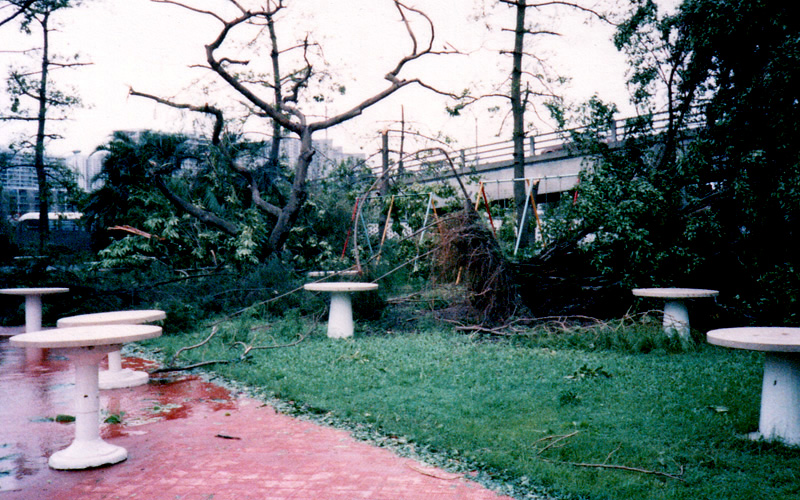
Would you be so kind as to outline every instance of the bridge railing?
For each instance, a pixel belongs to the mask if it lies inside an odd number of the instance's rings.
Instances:
[[[458,167],[469,167],[483,164],[504,163],[510,163],[513,159],[513,141],[501,141],[457,150],[450,157]],[[584,131],[586,127],[578,127],[561,131],[550,132],[527,137],[524,146],[524,154],[527,161],[535,161],[537,156],[544,160],[549,155],[556,153],[562,153],[567,151],[573,133]],[[427,165],[445,165],[447,156],[440,152],[422,152],[403,159],[403,168],[407,171],[416,171]],[[618,129],[624,131],[631,118],[616,119],[611,128],[602,139],[610,144],[615,144],[619,140]],[[652,133],[660,133],[666,130],[669,122],[669,116],[667,112],[662,112],[652,115]],[[699,127],[703,118],[695,112],[687,121],[686,129],[692,129]]]

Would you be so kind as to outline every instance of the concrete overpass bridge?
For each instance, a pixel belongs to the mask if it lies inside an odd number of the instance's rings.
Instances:
[[[525,182],[537,202],[554,201],[577,185],[580,171],[588,166],[587,157],[571,148],[570,130],[563,132],[554,132],[527,137],[525,143],[525,176],[515,180],[513,164],[513,145],[511,141],[498,142],[461,150],[449,155],[463,181],[471,177],[478,177],[479,183],[464,183],[473,201],[479,196],[485,196],[488,202],[513,199],[514,182]],[[403,170],[408,173],[417,173],[413,180],[423,184],[447,182],[459,189],[444,152],[417,156],[403,163]],[[617,135],[617,129],[623,130],[628,119],[619,119],[602,140],[612,147],[619,145],[623,137]],[[668,117],[666,113],[658,113],[653,120],[653,130],[656,134],[666,129]],[[436,168],[426,169],[431,166]]]

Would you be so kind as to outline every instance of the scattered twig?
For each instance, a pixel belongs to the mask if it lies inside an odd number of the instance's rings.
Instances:
[[[219,328],[216,323],[213,327],[211,332],[207,338],[201,342],[197,344],[190,346],[185,346],[180,348],[172,357],[169,364],[172,364],[182,352],[194,349],[202,346],[208,343],[217,333]]]
[[[239,440],[243,439],[241,437],[231,436],[223,434],[216,434],[215,437],[224,439],[235,440]]]
[[[618,451],[621,447],[621,445],[618,445],[615,449],[610,452],[609,453],[603,463],[607,463],[610,459],[612,455]]]
[[[421,474],[439,479],[446,480],[454,480],[460,478],[461,474],[451,473],[435,469],[430,470],[421,468],[411,464],[409,464],[408,467],[413,470]]]
[[[445,318],[442,318],[443,321],[456,325],[455,330],[459,331],[487,333],[494,335],[512,335],[519,332],[512,328],[510,324],[507,324],[492,328],[481,325],[465,325],[459,321]],[[509,332],[509,328],[514,331]]]
[[[240,358],[240,359],[244,359],[251,351],[256,350],[261,350],[282,348],[295,346],[301,342],[306,338],[307,334],[303,334],[296,340],[292,342],[287,344],[273,345],[251,346],[247,345],[243,342],[239,341],[234,343],[233,346],[240,345],[244,346],[244,350]],[[315,323],[316,326],[316,320]]]
[[[683,466],[680,467],[680,472],[677,474],[672,474],[659,471],[645,469],[620,465],[606,464],[579,463],[567,462],[562,462],[577,467],[598,468],[613,469],[652,475],[673,479],[684,482],[685,480],[679,476],[682,476],[684,471]]]
[[[615,322],[607,322],[594,317],[582,315],[554,316],[546,316],[531,318],[517,318],[504,324],[493,327],[488,327],[482,324],[467,325],[460,321],[444,319],[444,321],[456,325],[455,330],[460,331],[486,333],[494,335],[516,335],[534,326],[554,327],[563,332],[569,332],[577,325],[583,325],[587,327],[605,327],[615,331],[626,326],[627,321],[634,322],[638,319],[645,319],[653,315],[663,314],[662,311],[652,310],[634,314],[627,313],[614,327]],[[523,324],[526,328],[521,328]]]
[[[240,341],[233,343],[231,348],[241,344],[244,348],[243,353],[237,358],[225,360],[214,360],[201,362],[190,365],[178,367],[170,366],[157,369],[150,373],[160,373],[180,371],[185,371],[210,365],[217,364],[226,364],[234,362],[243,361],[251,351],[256,350],[273,349],[291,347],[296,345],[303,341],[318,324],[320,316],[315,316],[314,321],[307,332],[294,341],[287,344],[256,346],[250,346]],[[180,353],[206,344],[215,336],[218,330],[218,324],[212,328],[212,333],[204,340],[197,344],[179,349],[171,359],[170,364],[172,364]]]
[[[537,455],[539,455],[548,449],[552,447],[558,443],[564,440],[572,437],[578,434],[581,431],[576,431],[569,434],[558,436],[549,436],[538,441],[537,442],[547,439],[553,439],[549,444],[537,452]]]
[[[603,463],[566,462],[541,458],[544,462],[568,465],[576,467],[597,468],[627,471],[663,477],[680,481],[686,481],[681,477],[684,472],[683,466],[680,466],[680,471],[676,474],[641,468],[622,465],[610,464],[607,463],[611,456],[619,450],[619,445],[607,455]],[[558,436],[559,435],[546,436],[536,441],[535,444],[549,440],[553,441],[546,446],[538,451],[537,455],[541,455],[545,451],[562,441],[576,435],[581,431],[576,431],[569,434]]]
[[[159,368],[150,372],[150,374],[164,373],[171,372],[182,371],[186,371],[198,368],[215,364],[226,364],[236,360],[212,360],[210,361],[206,361],[184,366],[177,367],[171,366],[167,367]]]

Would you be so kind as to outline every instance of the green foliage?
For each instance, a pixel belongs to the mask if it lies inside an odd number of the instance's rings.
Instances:
[[[313,270],[341,270],[352,264],[350,251],[342,257],[342,252],[350,234],[348,245],[352,248],[352,220],[356,199],[367,191],[375,178],[364,163],[343,162],[331,171],[327,177],[309,182],[308,186],[309,196],[286,244],[286,248],[297,268]],[[363,245],[363,235],[358,235]],[[372,220],[369,214],[364,219]]]
[[[599,273],[621,286],[687,286],[719,289],[725,324],[792,324],[799,318],[796,303],[800,293],[799,256],[793,249],[800,245],[800,151],[795,138],[800,131],[798,115],[800,51],[795,50],[800,24],[785,6],[768,2],[686,0],[675,16],[660,16],[653,1],[635,1],[630,18],[620,26],[614,42],[629,55],[632,66],[633,100],[644,112],[667,98],[666,128],[654,135],[653,116],[646,113],[619,132],[623,143],[617,148],[608,147],[614,110],[593,99],[578,113],[586,131],[573,137],[575,144],[592,157],[591,166],[581,176],[575,197],[561,206],[561,223],[549,225],[550,237],[556,241],[574,240]],[[692,108],[704,113],[704,123],[699,123],[691,113]]]
[[[250,203],[237,188],[242,181],[232,175],[218,147],[180,135],[169,135],[146,131],[140,134],[116,133],[111,141],[98,149],[107,153],[100,176],[104,186],[92,193],[83,209],[105,267],[134,265],[140,266],[156,260],[177,268],[191,268],[229,264],[237,265],[258,263],[263,256],[262,250],[267,236],[268,222],[264,214]],[[153,181],[154,169],[170,168],[171,173],[166,181],[169,190],[221,216],[237,221],[240,230],[233,236],[184,212],[177,211],[161,191],[157,190]],[[237,156],[237,161],[258,161],[259,144],[237,143],[235,138],[228,138],[231,142],[226,145],[226,152]],[[280,175],[265,167],[261,172],[277,185]],[[110,227],[123,228],[109,231]]]
[[[697,87],[710,89],[712,93],[706,109],[708,125],[697,144],[692,160],[711,172],[717,187],[708,208],[718,214],[718,225],[726,243],[714,257],[714,271],[727,277],[724,285],[749,320],[764,323],[796,323],[800,317],[795,304],[800,292],[800,278],[794,270],[800,268],[800,257],[794,249],[800,244],[800,147],[796,139],[800,129],[800,92],[800,51],[797,46],[800,24],[796,13],[786,5],[765,1],[745,2],[702,2],[694,0],[683,3],[679,14],[680,34],[693,48],[688,79]]]
[[[562,224],[554,223],[547,227],[548,238],[557,240],[571,233],[573,238],[582,238],[580,247],[598,271],[610,281],[628,287],[649,285],[676,286],[698,286],[694,280],[718,244],[719,234],[714,213],[704,209],[704,200],[714,191],[708,183],[708,174],[686,156],[679,156],[675,163],[662,170],[659,165],[661,136],[653,135],[647,121],[630,123],[624,132],[622,147],[611,149],[603,139],[610,134],[609,109],[594,103],[592,109],[594,118],[585,132],[575,137],[575,145],[594,155],[591,168],[581,173],[576,195],[563,202],[560,216]],[[703,282],[705,287],[713,287],[716,283]]]

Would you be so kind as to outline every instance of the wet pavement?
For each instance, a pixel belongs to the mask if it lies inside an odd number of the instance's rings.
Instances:
[[[71,414],[74,372],[68,360],[51,350],[42,362],[28,363],[23,350],[9,347],[7,337],[0,336],[0,500],[35,499],[47,500],[142,499],[199,500],[348,499],[397,500],[435,499],[494,500],[505,498],[461,476],[438,469],[353,438],[347,432],[281,414],[271,406],[192,375],[170,374],[154,376],[146,386],[100,391],[102,415],[101,435],[104,440],[128,449],[128,459],[116,465],[80,471],[59,471],[48,468],[47,457],[70,444],[74,435],[74,423],[58,421]],[[123,367],[150,371],[158,365],[145,359],[123,357]]]

